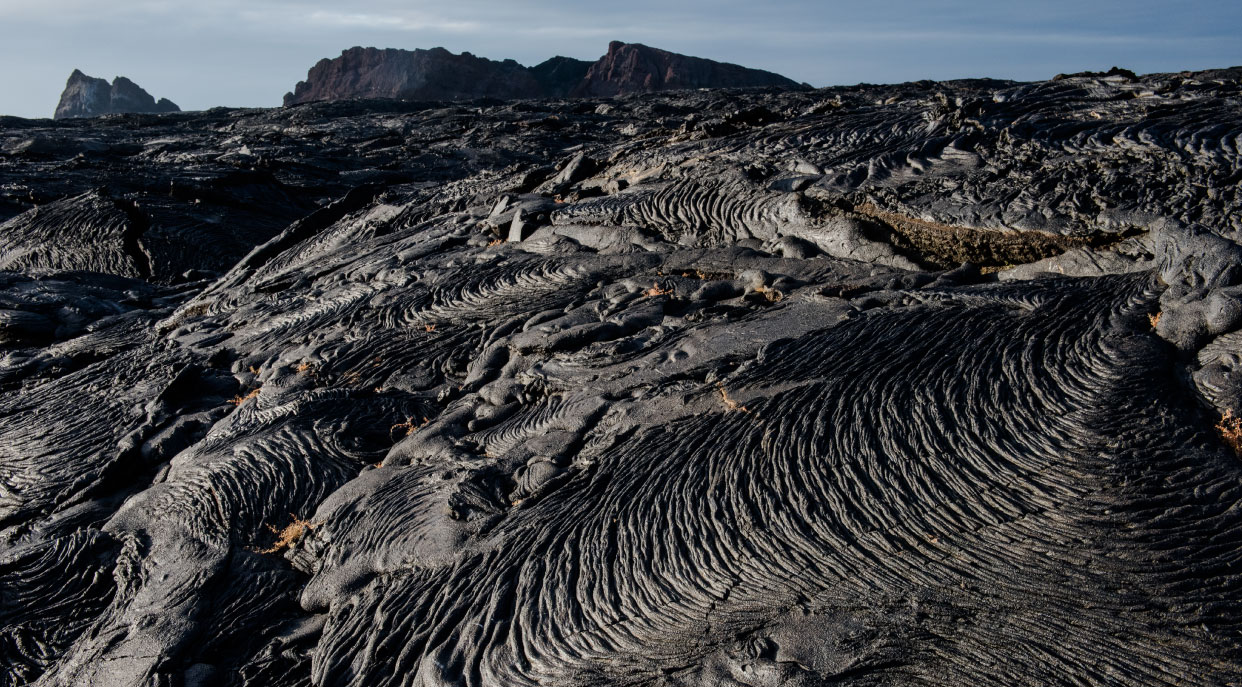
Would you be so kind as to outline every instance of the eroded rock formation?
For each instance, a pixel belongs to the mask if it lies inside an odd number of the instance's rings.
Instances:
[[[93,78],[75,69],[69,78],[54,114],[55,119],[92,117],[105,114],[130,113],[155,113],[178,112],[180,107],[163,97],[157,102],[151,95],[127,78],[118,75],[110,85],[105,79]]]
[[[4,122],[0,161],[0,301],[0,681],[7,685],[357,685],[1222,685],[1242,677],[1242,461],[1242,228],[1237,140],[1242,114],[1238,69],[1193,74],[1088,76],[1025,84],[983,80],[797,91],[682,92],[607,99],[456,103],[320,103],[292,109],[217,111],[158,121]],[[201,272],[172,283],[169,264]]]

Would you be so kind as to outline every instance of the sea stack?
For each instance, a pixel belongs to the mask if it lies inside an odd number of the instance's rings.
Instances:
[[[117,76],[111,84],[105,79],[90,77],[76,68],[69,77],[54,115],[55,119],[81,118],[118,113],[156,113],[179,112],[180,108],[175,103],[163,98],[156,101],[149,93],[124,76]]]

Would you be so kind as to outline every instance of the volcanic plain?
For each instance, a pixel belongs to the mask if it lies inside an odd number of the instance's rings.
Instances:
[[[428,102],[369,100],[51,121],[0,120],[0,685],[470,685],[1218,685],[1242,682],[1242,211],[1242,69],[1173,74],[1083,74],[1034,83],[981,80],[856,87],[693,90],[602,98]]]

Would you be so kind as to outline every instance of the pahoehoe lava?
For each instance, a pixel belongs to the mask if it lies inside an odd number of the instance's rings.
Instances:
[[[600,99],[324,102],[279,109],[112,116],[89,122],[0,119],[0,652],[0,685],[1218,685],[1242,682],[1242,251],[1239,218],[1242,69],[1136,76],[1120,71],[1028,83],[980,80],[824,89],[684,91]]]

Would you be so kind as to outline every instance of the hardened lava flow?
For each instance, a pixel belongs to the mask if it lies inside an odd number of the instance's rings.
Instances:
[[[983,80],[824,89],[688,91],[598,99],[419,103],[384,100],[55,121],[0,121],[0,685],[335,686],[1220,685],[1242,680],[1242,207],[1242,70],[1150,75],[1077,75],[1034,84]]]

